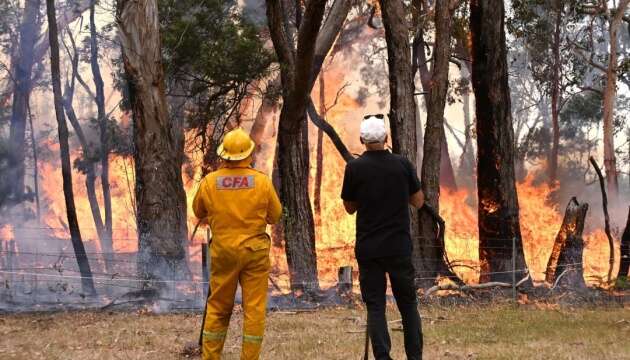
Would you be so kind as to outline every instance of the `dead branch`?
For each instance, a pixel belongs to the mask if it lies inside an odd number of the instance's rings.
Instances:
[[[327,134],[330,139],[333,143],[340,154],[344,159],[347,162],[355,158],[354,157],[347,148],[337,133],[335,129],[318,114],[313,102],[310,96],[307,105],[307,112],[311,121],[313,122],[313,124]]]
[[[443,290],[464,291],[483,289],[501,287],[508,288],[512,287],[512,284],[503,282],[487,282],[485,283],[459,286],[453,283],[445,284],[441,285],[437,285],[430,288],[425,292],[424,296],[427,297],[435,292]],[[531,278],[530,273],[514,285],[518,288],[525,283]]]
[[[599,179],[600,187],[602,195],[602,205],[604,214],[605,226],[605,232],[608,239],[609,245],[609,269],[607,275],[607,281],[610,282],[611,280],[612,272],[614,264],[614,244],[610,228],[610,223],[608,211],[608,203],[604,181],[602,173],[598,165],[592,155],[589,159],[596,172]]]

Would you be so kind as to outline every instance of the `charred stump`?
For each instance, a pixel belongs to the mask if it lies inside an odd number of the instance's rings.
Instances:
[[[626,226],[621,239],[620,250],[620,264],[617,277],[617,281],[618,287],[623,282],[627,283],[628,281],[630,266],[630,212],[629,210]]]
[[[582,237],[586,215],[588,210],[588,204],[584,203],[580,204],[574,196],[567,206],[563,222],[556,237],[553,249],[547,265],[546,274],[546,281],[554,286],[558,286],[567,288],[580,289],[586,287],[583,275],[583,269],[582,260],[584,245]]]

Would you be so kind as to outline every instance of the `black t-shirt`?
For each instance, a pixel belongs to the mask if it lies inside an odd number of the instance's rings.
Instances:
[[[408,160],[398,154],[393,154],[386,150],[380,151],[366,151],[359,157],[349,162],[346,166],[341,197],[346,201],[356,202],[358,205],[356,223],[356,245],[355,252],[357,259],[368,259],[389,256],[409,256],[412,252],[412,244],[410,236],[410,223],[409,202],[410,196],[420,190],[421,186],[414,167]]]

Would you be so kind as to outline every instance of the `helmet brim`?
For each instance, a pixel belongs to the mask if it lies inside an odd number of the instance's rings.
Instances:
[[[251,155],[255,149],[255,145],[254,141],[250,141],[250,146],[245,151],[237,153],[230,153],[225,150],[223,143],[219,145],[217,150],[217,154],[221,159],[229,161],[237,161],[245,159]]]

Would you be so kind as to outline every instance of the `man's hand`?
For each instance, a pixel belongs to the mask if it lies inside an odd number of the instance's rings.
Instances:
[[[347,201],[344,200],[343,202],[345,209],[348,214],[353,214],[357,211],[358,207],[358,203],[357,202]]]
[[[422,207],[424,203],[424,195],[421,189],[415,193],[411,195],[409,202],[410,205],[418,209]]]

